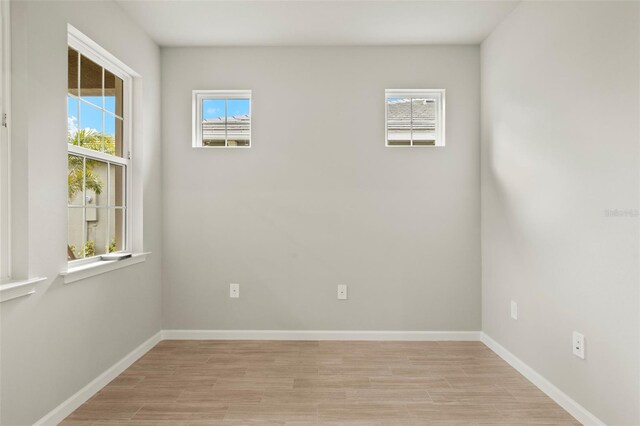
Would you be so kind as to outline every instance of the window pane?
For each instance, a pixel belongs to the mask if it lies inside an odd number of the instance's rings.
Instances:
[[[68,143],[74,144],[76,141],[76,133],[78,129],[79,122],[78,121],[78,99],[68,95],[67,100],[68,105],[67,110]]]
[[[411,135],[411,101],[407,98],[387,98],[387,141],[388,145],[410,145]]]
[[[84,174],[84,158],[79,156],[72,155],[68,155],[68,204],[82,206],[83,202]]]
[[[80,122],[79,129],[74,140],[74,144],[90,149],[98,151],[102,151],[102,136],[103,130],[102,115],[102,110],[95,107],[84,102],[80,102]]]
[[[68,48],[68,93],[73,95],[78,96],[78,52],[73,49]]]
[[[126,210],[124,209],[115,209],[109,209],[110,221],[110,225],[109,252],[125,251],[125,225],[124,227]]]
[[[250,142],[250,107],[248,99],[229,99],[227,102],[227,146],[248,146]]]
[[[223,99],[210,99],[208,100],[203,100],[202,109],[202,132],[203,146],[225,146],[225,125],[226,101]]]
[[[108,178],[108,163],[91,159],[86,159],[85,174],[85,183],[86,187],[85,192],[86,197],[85,202],[86,205],[105,206],[107,205],[107,195],[108,190],[107,186]]]
[[[123,80],[113,74],[105,69],[105,109],[121,117],[123,116]]]
[[[436,135],[436,102],[432,99],[417,99],[412,99],[413,109],[412,117],[413,145],[435,145]]]
[[[84,243],[83,245],[84,237],[83,208],[68,208],[68,239],[67,254],[68,260],[74,260],[84,258]]]
[[[125,175],[125,167],[120,165],[110,164],[110,193],[109,206],[114,206],[123,207],[125,198]]]
[[[103,106],[102,98],[103,94],[102,89],[102,67],[82,55],[80,67],[81,67],[80,80],[80,95],[83,100],[90,102],[100,107]]]
[[[86,227],[85,257],[90,257],[105,254],[108,249],[108,208],[87,207],[85,213]]]
[[[122,157],[123,151],[122,137],[123,125],[122,119],[116,117],[106,112],[104,116],[105,133],[104,138],[104,151],[105,153]]]

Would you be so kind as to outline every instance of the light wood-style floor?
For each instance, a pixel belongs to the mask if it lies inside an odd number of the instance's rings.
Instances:
[[[339,424],[362,425],[418,425],[459,424],[472,425],[505,424],[568,425],[578,422],[480,342],[348,342],[306,341],[163,341],[68,417],[62,425],[93,425],[116,424],[141,425],[322,425]]]

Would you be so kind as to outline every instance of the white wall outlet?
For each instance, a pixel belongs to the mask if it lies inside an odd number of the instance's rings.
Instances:
[[[337,298],[340,300],[346,300],[347,298],[347,286],[345,285],[338,285],[337,288]]]
[[[512,319],[517,320],[518,318],[518,307],[516,302],[515,301],[511,301],[510,307],[511,317]]]
[[[575,331],[573,333],[573,354],[578,357],[582,359],[586,358],[585,357],[585,340],[584,335]]]
[[[230,298],[239,298],[239,290],[240,292],[239,284],[235,283],[231,283],[230,286]]]

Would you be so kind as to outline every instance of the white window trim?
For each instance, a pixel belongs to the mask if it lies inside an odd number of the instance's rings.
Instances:
[[[0,106],[0,130],[1,134],[0,139],[0,252],[0,303],[35,294],[37,285],[46,280],[45,276],[21,280],[12,279],[11,238],[11,139],[10,112],[11,101],[10,70],[10,2],[0,2],[0,10],[2,46],[1,68],[0,73],[1,77],[0,86],[2,102]]]
[[[96,261],[77,264],[60,273],[64,280],[65,285],[108,272],[134,265],[145,261],[150,252],[145,253],[137,253],[128,258],[120,260]]]
[[[252,129],[253,120],[251,116],[252,112],[252,90],[192,90],[192,147],[207,149],[211,148],[226,149],[250,148],[253,144]],[[249,99],[249,114],[251,118],[249,126],[249,145],[245,146],[204,146],[202,143],[202,124],[201,120],[202,114],[202,106],[203,100],[216,99],[227,99],[230,98]]]
[[[9,115],[11,102],[10,95],[10,2],[0,2],[0,9],[2,33],[2,51],[0,76],[2,76],[0,91],[2,102],[0,114],[0,132],[3,132],[0,136],[0,261],[0,282],[9,281],[12,275],[11,245],[11,136],[9,122]]]
[[[134,232],[133,195],[134,158],[133,139],[133,79],[139,76],[135,71],[107,51],[94,41],[69,24],[68,29],[68,45],[83,55],[122,79],[124,83],[123,98],[123,158],[76,146],[68,145],[68,153],[73,153],[90,158],[126,166],[126,213],[125,232],[126,246],[122,252],[132,252],[134,245],[133,237],[136,233]],[[65,282],[71,282],[144,261],[147,253],[136,253],[129,259],[118,261],[102,261],[99,255],[88,258],[68,261],[67,269],[59,274],[65,277]],[[78,276],[80,270],[80,278],[72,279]]]
[[[39,278],[34,278],[23,280],[13,281],[0,285],[0,302],[4,302],[31,295],[35,293],[36,291],[37,284],[46,281],[47,278],[41,277]]]
[[[385,146],[391,148],[436,148],[445,146],[445,130],[446,126],[445,105],[445,89],[385,89]],[[436,120],[436,140],[435,145],[390,145],[388,142],[388,98],[402,98],[405,97],[416,97],[432,99],[436,101],[437,117],[441,118]]]

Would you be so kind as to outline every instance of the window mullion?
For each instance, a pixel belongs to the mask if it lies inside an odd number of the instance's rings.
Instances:
[[[413,146],[413,99],[411,96],[410,101],[410,145]]]
[[[78,49],[77,60],[77,96],[79,101],[81,97],[80,87],[81,89],[81,57],[82,55]],[[78,102],[78,129],[80,125],[80,102]]]
[[[102,76],[101,74],[101,112],[102,124],[101,147],[101,152],[105,153],[105,113],[104,106],[105,108],[104,92],[104,88],[105,70],[103,66],[101,69]]]
[[[80,83],[81,73],[81,68],[80,70],[81,62],[81,54],[78,50],[77,61],[77,96],[78,100],[77,105],[77,113],[78,119],[76,136],[73,144],[79,146],[79,137],[77,132],[80,130],[81,122],[81,104],[80,99],[81,95],[80,91],[81,81]]]
[[[86,246],[87,235],[86,214],[86,186],[87,158],[83,156],[83,186],[82,191],[83,195],[82,202],[83,209],[82,214],[83,221],[82,223],[83,231],[82,233],[83,237],[81,243],[82,244],[81,249],[82,257],[85,258],[86,256],[85,250]]]
[[[228,118],[227,120],[228,114],[228,98],[225,98],[225,143],[225,147],[228,147]]]
[[[107,207],[106,210],[107,218],[106,237],[105,242],[106,240],[106,252],[109,253],[110,243],[111,243],[110,238],[110,231],[111,225],[110,216],[111,194],[111,163],[107,162],[107,199],[105,203]]]

